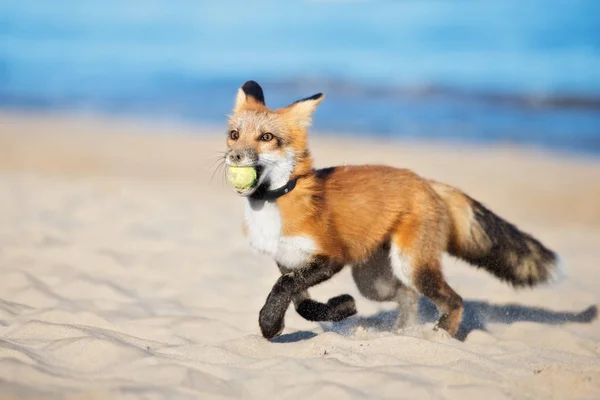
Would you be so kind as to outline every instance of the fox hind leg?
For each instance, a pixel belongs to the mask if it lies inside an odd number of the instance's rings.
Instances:
[[[381,302],[390,301],[394,301],[398,303],[399,315],[396,324],[396,329],[400,329],[417,324],[418,297],[418,293],[406,286],[393,273],[389,251],[391,246],[387,245],[381,250],[376,252],[367,260],[361,263],[352,266],[352,275],[359,291],[363,296],[371,300]]]
[[[421,268],[415,272],[415,283],[421,292],[435,303],[440,313],[440,317],[435,325],[435,329],[440,328],[444,329],[453,336],[455,336],[459,328],[461,322],[464,307],[462,299],[447,283],[443,277],[441,271],[438,269]]]
[[[396,328],[401,329],[407,328],[416,325],[418,322],[417,314],[418,310],[418,306],[419,294],[405,285],[402,285],[399,291],[396,299],[399,309],[399,317],[397,321]]]
[[[431,228],[424,233],[420,228],[425,228],[414,224],[402,224],[392,238],[392,245],[390,251],[390,257],[393,272],[405,285],[430,299],[436,306],[441,315],[434,329],[441,328],[448,332],[451,336],[455,336],[461,323],[463,311],[463,300],[448,284],[444,278],[441,269],[441,257],[443,246],[443,236],[444,232],[439,229]]]

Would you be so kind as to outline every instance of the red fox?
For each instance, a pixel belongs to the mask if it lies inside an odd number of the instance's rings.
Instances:
[[[434,329],[442,328],[455,337],[463,315],[463,299],[448,285],[442,273],[441,260],[443,251],[485,270],[515,287],[532,286],[552,280],[558,271],[557,255],[534,238],[493,213],[480,203],[459,190],[445,184],[423,178],[409,170],[379,165],[342,166],[314,170],[307,142],[307,131],[314,111],[324,97],[321,93],[303,99],[283,108],[272,110],[266,106],[262,88],[255,81],[248,81],[239,89],[228,125],[226,164],[230,167],[252,167],[254,179],[252,185],[236,190],[245,200],[244,233],[253,248],[273,257],[281,273],[259,314],[259,324],[263,337],[271,340],[283,331],[285,314],[292,301],[301,317],[313,321],[338,321],[357,313],[354,298],[345,294],[321,303],[311,299],[307,289],[328,279],[349,265],[360,293],[373,301],[397,301],[400,309],[398,329],[415,323],[419,295],[427,296],[437,307],[440,315]]]

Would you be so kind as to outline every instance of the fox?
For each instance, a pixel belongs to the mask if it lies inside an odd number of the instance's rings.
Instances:
[[[292,303],[298,315],[309,321],[340,321],[357,313],[356,301],[349,293],[333,297],[324,303],[311,299],[308,289],[330,279],[346,267],[351,267],[351,274],[360,294],[375,302],[397,302],[399,311],[396,328],[401,329],[417,324],[418,301],[420,296],[428,297],[440,314],[432,329],[442,329],[455,338],[463,317],[463,299],[449,285],[444,276],[441,263],[443,253],[448,254],[485,271],[515,288],[532,287],[555,280],[560,273],[558,255],[529,234],[524,232],[457,188],[419,175],[411,170],[376,164],[336,166],[318,169],[314,167],[308,143],[308,132],[314,112],[325,97],[321,92],[276,109],[267,108],[262,87],[256,81],[247,81],[238,89],[232,112],[228,117],[225,163],[228,167],[250,167],[256,170],[255,185],[235,190],[244,200],[243,234],[253,249],[274,259],[280,273],[258,315],[259,328],[263,337],[270,340],[282,334],[285,326],[285,314]]]

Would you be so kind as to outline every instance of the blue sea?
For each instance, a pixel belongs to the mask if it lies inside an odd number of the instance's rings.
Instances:
[[[600,0],[531,1],[524,0],[436,1],[225,1],[159,0],[47,1],[0,1],[0,107],[95,112],[150,118],[168,118],[224,125],[238,87],[251,78],[264,86],[268,106],[281,107],[301,97],[324,91],[326,98],[314,118],[315,129],[381,137],[515,144],[600,155]]]

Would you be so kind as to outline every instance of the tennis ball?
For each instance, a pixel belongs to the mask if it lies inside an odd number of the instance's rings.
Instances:
[[[228,169],[228,174],[227,174],[229,183],[234,187],[239,190],[246,190],[252,188],[256,184],[257,180],[257,175],[256,168],[247,166],[237,167],[239,166],[229,166]]]

